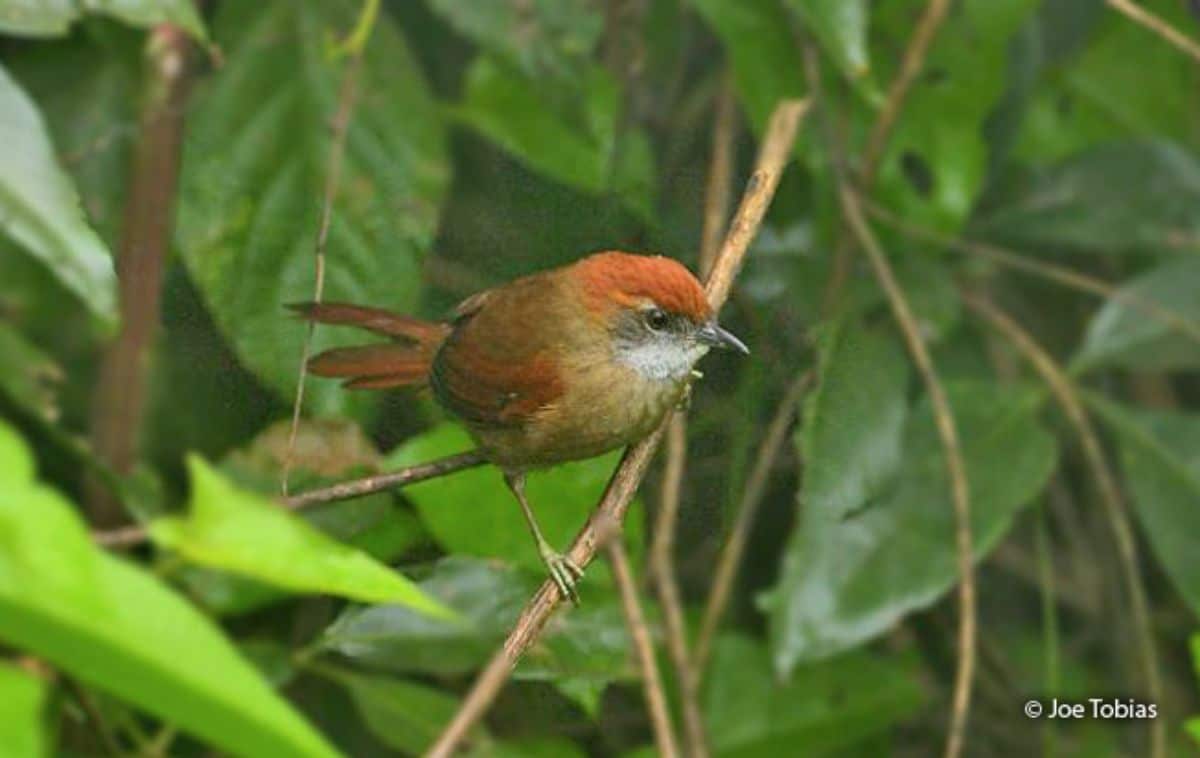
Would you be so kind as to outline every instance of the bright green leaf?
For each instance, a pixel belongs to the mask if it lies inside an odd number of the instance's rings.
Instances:
[[[799,14],[818,41],[829,53],[846,75],[852,79],[861,79],[869,74],[869,55],[867,47],[867,31],[869,12],[867,0],[787,0],[785,4]]]
[[[775,668],[789,673],[798,662],[826,657],[881,634],[907,613],[933,604],[957,579],[953,513],[943,452],[928,403],[923,401],[909,418],[902,444],[903,456],[890,483],[856,511],[838,515],[805,508],[786,549],[780,580],[762,605],[767,608]],[[1007,532],[1017,511],[1038,494],[1056,463],[1055,439],[1038,424],[1034,414],[1036,404],[1030,394],[986,384],[961,384],[948,387],[970,483],[972,533],[977,558],[988,553]]]
[[[1120,367],[1140,371],[1164,371],[1200,368],[1200,346],[1194,338],[1157,318],[1151,318],[1144,311],[1110,298],[1091,319],[1081,348],[1071,363],[1073,368],[1085,370],[1103,367]],[[1157,304],[1194,325],[1200,325],[1200,258],[1189,256],[1167,262],[1137,277],[1122,287],[1122,291],[1148,302]]]
[[[248,755],[335,756],[336,752],[264,682],[214,625],[186,601],[149,574],[96,548],[74,508],[55,492],[30,481],[30,467],[13,430],[0,423],[0,640],[44,658],[69,674],[109,692],[232,753]]]
[[[407,579],[358,550],[327,537],[298,516],[256,494],[237,489],[196,455],[187,460],[192,486],[189,517],[159,518],[148,525],[152,539],[195,563],[239,574],[295,591],[334,594],[366,602],[402,604],[428,614],[451,618],[454,614],[427,596]]]
[[[0,31],[13,34],[33,36],[57,36],[66,34],[71,24],[88,12],[108,14],[134,26],[151,27],[161,23],[171,23],[179,26],[198,40],[205,40],[205,30],[194,3],[189,0],[4,0],[0,5]]]
[[[213,37],[225,53],[225,64],[213,75],[210,87],[197,92],[189,112],[176,235],[182,256],[221,330],[228,337],[240,361],[286,398],[294,394],[305,327],[283,310],[286,303],[312,299],[315,271],[314,254],[334,116],[345,61],[333,62],[325,55],[329,35],[353,28],[360,4],[347,0],[314,3],[222,3],[212,26]],[[325,298],[410,311],[415,308],[421,280],[420,261],[432,242],[449,175],[444,129],[421,72],[390,14],[380,14],[365,52],[357,88],[360,94],[348,128],[345,156],[329,232]],[[312,381],[305,392],[313,408],[331,416],[346,409],[354,396],[332,382]],[[363,340],[350,329],[317,329],[315,349]]]
[[[77,296],[99,317],[111,325],[116,321],[116,278],[111,255],[103,243],[87,223],[72,183],[60,167],[40,114],[34,104],[4,68],[0,67],[0,141],[6,148],[0,155],[0,228],[52,271],[61,283]]]
[[[0,33],[41,37],[67,34],[70,25],[78,15],[76,0],[6,0],[0,4]]]
[[[0,754],[10,758],[41,758],[49,754],[45,730],[43,711],[47,694],[44,682],[17,668],[6,664],[0,664]]]
[[[706,677],[703,706],[715,756],[761,756],[795,754],[800,745],[804,754],[821,755],[842,749],[882,731],[919,710],[925,697],[918,683],[916,666],[901,657],[883,659],[858,651],[798,669],[791,681],[781,682],[773,675],[767,651],[762,644],[741,635],[720,636],[714,648],[711,671]]]

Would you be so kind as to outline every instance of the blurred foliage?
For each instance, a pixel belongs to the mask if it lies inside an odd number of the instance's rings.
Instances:
[[[921,230],[1002,247],[1025,262],[1021,271],[872,217],[949,393],[970,482],[981,652],[967,749],[971,755],[1146,755],[1146,724],[1136,721],[1032,722],[1019,712],[1027,698],[1146,697],[1121,559],[1081,441],[1020,351],[963,307],[960,287],[985,294],[1022,324],[1077,385],[1129,508],[1165,688],[1158,704],[1172,755],[1192,751],[1200,735],[1196,660],[1200,578],[1200,64],[1146,28],[1095,0],[954,0],[874,167],[864,167],[867,147],[926,2],[922,0],[392,0],[381,3],[359,62],[341,45],[361,16],[356,0],[0,2],[0,644],[0,754],[355,755],[418,754],[433,742],[543,576],[521,515],[494,468],[473,469],[408,488],[291,513],[276,508],[305,329],[283,306],[311,298],[338,106],[351,75],[354,95],[326,247],[325,296],[438,318],[474,291],[602,249],[659,250],[695,266],[720,94],[728,86],[737,110],[730,139],[735,203],[771,110],[782,97],[815,96],[814,109],[722,319],[754,349],[751,360],[711,355],[694,394],[676,561],[692,636],[766,425],[787,385],[805,369],[816,374],[784,453],[771,471],[728,613],[702,677],[701,705],[714,755],[927,755],[941,746],[953,682],[956,565],[949,486],[929,400],[874,278],[843,225],[836,178],[847,171],[874,204]],[[583,605],[555,616],[470,744],[470,755],[649,755],[653,742],[618,595],[602,562],[582,582]],[[145,407],[129,471],[115,471],[86,441],[95,424],[126,411],[92,406],[99,365],[119,325],[126,198],[153,97],[154,28],[178,24],[192,44],[178,187],[161,187],[175,206],[158,323],[138,364],[148,383],[122,400]],[[290,483],[295,492],[463,451],[470,439],[422,393],[362,394],[308,381]],[[531,475],[529,497],[551,542],[564,546],[586,519],[618,457],[617,453]],[[96,545],[87,519],[98,490],[120,500],[153,539],[122,554]],[[657,488],[653,472],[623,531],[640,575]],[[1200,10],[1184,0],[1145,0],[1144,8],[1192,39],[1200,37]],[[1063,265],[1111,286],[1078,290],[1045,269]],[[312,348],[354,343],[356,334],[319,328]],[[648,606],[653,635],[661,643],[660,610]],[[675,677],[662,659],[675,713]]]

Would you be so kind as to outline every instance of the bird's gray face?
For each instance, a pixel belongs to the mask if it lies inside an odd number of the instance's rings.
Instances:
[[[749,350],[739,339],[719,326],[714,319],[699,323],[682,314],[668,312],[651,303],[638,308],[629,309],[617,320],[614,342],[615,357],[647,379],[678,382],[686,378],[697,361],[713,347],[736,350],[748,355]]]

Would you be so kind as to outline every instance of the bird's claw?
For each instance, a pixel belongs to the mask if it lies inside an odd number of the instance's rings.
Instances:
[[[551,578],[558,588],[563,597],[577,606],[580,601],[576,586],[583,575],[583,569],[567,556],[548,548],[541,550],[541,556],[549,572]]]

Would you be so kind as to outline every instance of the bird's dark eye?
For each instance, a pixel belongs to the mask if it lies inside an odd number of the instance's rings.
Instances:
[[[652,330],[659,331],[665,329],[669,323],[669,315],[662,309],[656,307],[646,310],[644,316],[645,322]]]

